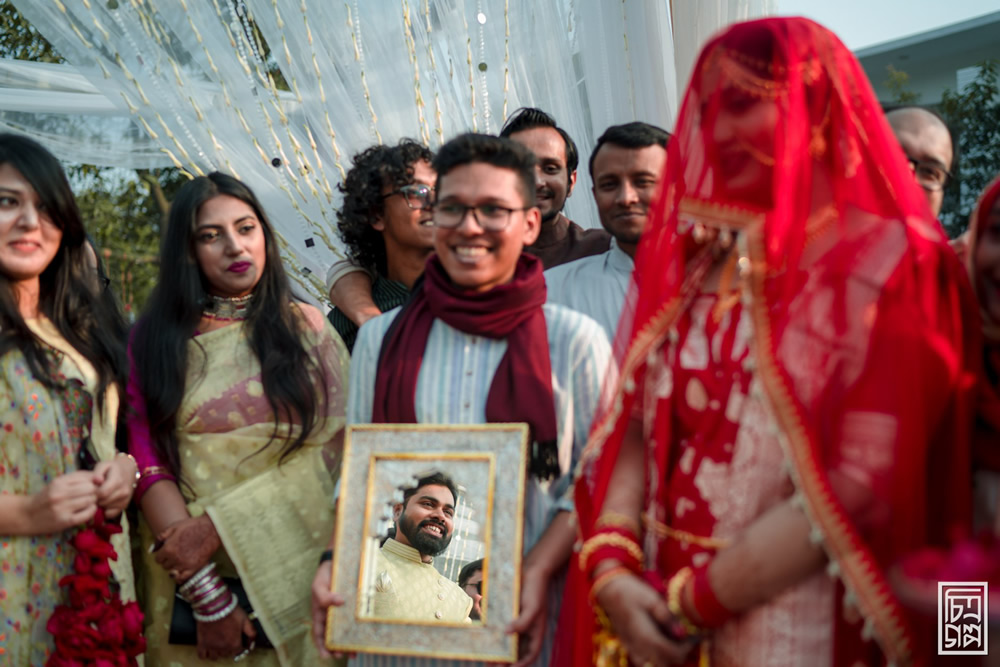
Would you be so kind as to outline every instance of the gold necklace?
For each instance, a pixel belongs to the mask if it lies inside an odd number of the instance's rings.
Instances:
[[[203,313],[203,317],[210,320],[227,321],[241,321],[247,318],[254,294],[252,293],[242,297],[221,297],[209,294]]]

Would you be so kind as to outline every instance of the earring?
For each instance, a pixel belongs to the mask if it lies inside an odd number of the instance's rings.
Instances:
[[[732,246],[733,240],[733,235],[731,231],[728,227],[724,226],[719,230],[718,240],[723,250],[728,250]]]
[[[707,238],[708,232],[706,228],[702,223],[698,222],[693,225],[692,234],[693,239],[699,244],[703,243]]]

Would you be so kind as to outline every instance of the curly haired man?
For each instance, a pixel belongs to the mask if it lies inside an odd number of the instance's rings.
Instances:
[[[395,146],[376,145],[354,156],[353,165],[339,189],[344,195],[343,207],[337,212],[339,232],[349,252],[349,260],[334,265],[326,278],[332,301],[337,304],[328,317],[349,349],[353,348],[359,325],[368,318],[399,306],[405,301],[413,284],[423,271],[426,259],[433,249],[433,229],[430,212],[436,175],[430,164],[434,154],[423,145],[404,138]],[[368,315],[359,322],[345,313]],[[364,303],[355,304],[351,301],[364,295]],[[370,280],[370,290],[364,288]]]

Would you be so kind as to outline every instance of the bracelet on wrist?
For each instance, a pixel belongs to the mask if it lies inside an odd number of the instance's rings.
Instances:
[[[693,578],[693,573],[690,567],[684,567],[672,576],[667,584],[667,597],[668,609],[677,621],[684,636],[678,638],[682,639],[703,634],[703,629],[696,625],[684,610],[682,599],[685,588]]]
[[[638,536],[640,532],[639,522],[633,518],[621,513],[609,510],[602,513],[595,524],[595,528],[599,530],[606,528],[620,528],[628,531],[634,536]]]
[[[597,596],[603,588],[607,586],[612,581],[626,575],[633,575],[634,573],[631,569],[623,565],[619,565],[608,569],[597,576],[591,584],[589,596],[592,604],[595,604]]]
[[[197,596],[192,596],[189,602],[193,607],[202,607],[216,601],[228,592],[228,588],[223,584],[210,589],[206,592]]]
[[[213,601],[197,607],[193,607],[192,610],[201,616],[209,616],[214,614],[229,606],[235,598],[227,589],[224,595]]]
[[[319,561],[319,566],[326,562],[332,561],[333,556],[333,552],[330,548],[321,553]]]
[[[195,573],[192,577],[179,586],[178,591],[186,600],[188,595],[193,592],[206,582],[207,580],[215,574],[216,567],[214,562],[210,562]]]
[[[710,584],[708,577],[708,564],[694,569],[690,590],[690,599],[682,597],[682,604],[688,599],[690,600],[691,610],[701,627],[713,629],[721,626],[734,616],[733,612],[723,606],[716,596]]]
[[[205,623],[218,621],[224,618],[233,612],[238,605],[236,597],[231,595],[228,603],[223,608],[216,612],[209,614],[203,614],[194,610],[193,615],[196,621]]]
[[[643,564],[644,555],[636,537],[632,534],[619,528],[605,528],[584,542],[579,553],[579,561],[581,569],[590,575],[600,562],[610,559],[618,560],[635,572],[641,572]]]
[[[127,457],[133,465],[135,470],[134,477],[131,488],[135,490],[142,476],[140,470],[139,466],[134,456],[129,453],[123,452],[118,452],[115,457]]]

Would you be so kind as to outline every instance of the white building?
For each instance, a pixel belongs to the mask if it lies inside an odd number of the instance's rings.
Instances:
[[[1000,10],[946,26],[860,49],[855,52],[871,82],[879,100],[884,103],[891,103],[895,100],[886,83],[889,78],[889,65],[908,74],[910,79],[905,89],[918,95],[917,104],[932,106],[938,104],[945,89],[959,90],[976,76],[978,64],[988,59],[1000,59]]]

